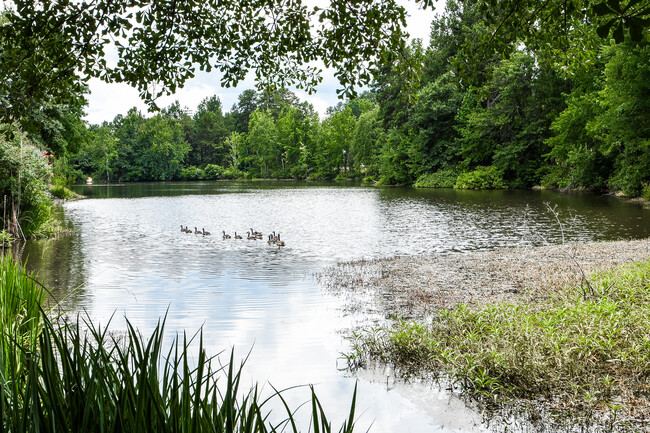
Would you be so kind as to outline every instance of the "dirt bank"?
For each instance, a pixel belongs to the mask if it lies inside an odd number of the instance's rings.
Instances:
[[[445,255],[434,255],[358,261],[342,263],[324,270],[317,277],[326,288],[344,296],[347,301],[345,309],[350,312],[361,312],[381,317],[421,318],[438,309],[451,307],[459,303],[477,304],[505,300],[515,300],[523,296],[544,297],[554,288],[567,285],[580,286],[583,273],[588,276],[592,272],[628,262],[650,258],[650,239],[639,240],[604,242],[523,248],[508,248],[489,251],[479,251]]]

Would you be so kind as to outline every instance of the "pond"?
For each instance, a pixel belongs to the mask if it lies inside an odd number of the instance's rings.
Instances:
[[[249,381],[281,388],[312,383],[336,429],[347,412],[355,383],[359,384],[358,410],[360,431],[394,432],[419,431],[483,431],[479,415],[450,395],[421,384],[398,384],[381,375],[347,373],[341,355],[348,348],[343,334],[360,320],[342,313],[339,300],[316,284],[315,272],[340,261],[420,254],[461,254],[471,250],[575,241],[641,238],[650,236],[650,217],[642,205],[589,194],[562,194],[545,191],[470,191],[364,187],[359,185],[287,182],[178,182],[76,187],[88,199],[63,204],[64,220],[74,228],[73,235],[59,239],[29,242],[22,248],[22,255],[68,311],[86,313],[96,322],[123,330],[125,317],[147,334],[165,314],[167,335],[185,331],[190,335],[202,328],[206,349],[226,362],[233,347],[238,359],[248,358],[245,369]],[[264,240],[246,240],[246,232],[251,229],[265,233],[280,233],[287,246],[270,245]],[[211,236],[182,233],[180,225],[208,230]],[[308,389],[290,391],[292,401],[304,402],[308,395]],[[236,231],[244,239],[233,239]],[[233,237],[223,240],[224,231]]]

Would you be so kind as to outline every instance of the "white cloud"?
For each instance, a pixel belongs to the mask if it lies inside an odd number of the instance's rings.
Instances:
[[[135,106],[143,112],[147,112],[147,106],[140,99],[137,91],[125,84],[108,84],[96,79],[92,79],[89,84],[91,93],[88,97],[89,104],[85,118],[89,123],[95,124],[111,120],[118,114],[125,114],[131,108]],[[237,88],[221,88],[220,83],[220,77],[217,72],[209,73],[199,72],[196,77],[188,81],[183,88],[178,90],[174,95],[162,97],[157,101],[159,106],[164,107],[178,100],[181,106],[194,111],[202,99],[215,95],[220,98],[225,112],[229,110],[238,101],[238,96],[243,90],[253,88],[255,84],[253,80],[249,75]],[[340,87],[331,70],[324,70],[323,81],[317,88],[317,93],[310,95],[303,91],[293,90],[300,98],[312,104],[317,112],[323,117],[328,107],[338,104],[339,100],[335,90]],[[412,38],[421,38],[426,46],[429,40],[430,26],[436,12],[429,10],[423,10],[413,1],[402,0],[409,15],[407,19],[407,29]],[[438,0],[436,10],[444,8],[444,2]]]

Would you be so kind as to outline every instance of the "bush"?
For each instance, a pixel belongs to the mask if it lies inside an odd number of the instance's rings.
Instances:
[[[650,200],[650,183],[645,183],[643,186],[642,192],[641,196],[647,200]]]
[[[224,170],[222,175],[224,179],[231,179],[231,180],[244,178],[245,174],[245,173],[233,167],[229,167]]]
[[[454,186],[457,189],[502,189],[506,188],[506,184],[502,178],[501,174],[497,168],[492,166],[487,167],[479,166],[474,171],[461,173],[458,177]]]
[[[421,175],[417,180],[414,185],[417,188],[454,188],[459,174],[455,170],[449,169],[445,170],[440,170],[434,173],[426,174]]]
[[[180,174],[180,178],[183,180],[198,180],[203,178],[204,176],[204,171],[199,168],[194,166],[190,166],[182,169]]]
[[[213,164],[209,164],[203,169],[204,174],[202,178],[206,180],[215,180],[223,178],[224,172],[224,168],[221,166]]]
[[[1,209],[0,215],[8,215],[11,221],[2,221],[2,227],[9,227],[9,232],[13,235],[29,237],[42,232],[41,225],[46,222],[50,214],[47,208],[52,205],[48,195],[48,187],[52,174],[51,156],[46,152],[36,147],[23,132],[13,125],[0,124],[0,209],[4,204],[4,197],[7,197],[7,209]]]
[[[63,186],[59,185],[54,185],[50,187],[50,191],[52,195],[61,199],[67,200],[75,196],[75,193],[73,192],[69,189]]]

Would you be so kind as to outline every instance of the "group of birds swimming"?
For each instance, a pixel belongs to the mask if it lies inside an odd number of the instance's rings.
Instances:
[[[267,242],[269,245],[286,246],[285,242],[280,239],[280,232],[276,234],[274,230],[271,235],[270,233],[267,238]],[[193,231],[186,226],[184,227],[181,223],[181,232],[191,234],[206,236],[210,236],[212,234],[204,229],[203,227],[200,231],[196,226]],[[261,232],[255,231],[251,228],[247,233],[247,240],[258,240],[263,239],[263,235]],[[222,233],[222,238],[225,240],[230,239],[233,237],[224,231]],[[234,232],[234,239],[243,239],[243,237]]]

